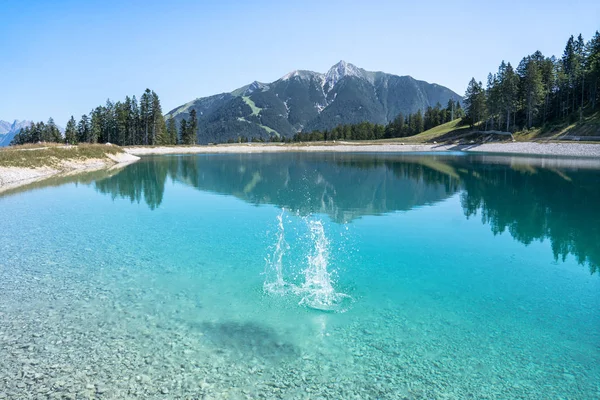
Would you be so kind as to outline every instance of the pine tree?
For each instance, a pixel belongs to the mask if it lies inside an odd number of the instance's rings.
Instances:
[[[152,98],[152,143],[163,144],[169,144],[169,138],[167,134],[167,130],[163,114],[162,113],[162,109],[158,95],[153,91],[151,92]]]
[[[140,112],[137,99],[135,95],[133,95],[131,103],[130,118],[131,118],[130,122],[130,126],[132,130],[130,134],[130,140],[132,145],[143,144],[143,135],[141,129],[140,116]]]
[[[418,110],[414,118],[415,131],[414,134],[416,134],[420,133],[424,131],[424,121],[423,116],[421,110]]]
[[[72,115],[66,126],[65,131],[65,143],[73,145],[77,144],[77,125],[75,120],[73,116]]]
[[[27,143],[31,143],[31,132],[30,127],[26,127],[22,129],[13,137],[13,138],[10,143],[10,146],[21,145]]]
[[[464,118],[465,114],[465,112],[461,105],[462,104],[458,101],[456,101],[455,112],[455,116],[454,114],[455,119],[462,118]]]
[[[102,111],[103,111],[103,122],[102,133],[100,137],[95,141],[103,143],[111,143],[115,141],[116,122],[115,113],[115,105],[107,98],[106,104]]]
[[[150,138],[152,127],[153,114],[152,107],[152,94],[150,89],[146,89],[142,95],[140,101],[140,117],[141,129],[143,133],[143,144],[146,145],[150,144],[151,136]]]
[[[449,99],[446,107],[446,111],[447,119],[449,119],[444,121],[444,122],[448,122],[454,120],[455,118],[455,103],[453,99]]]
[[[434,113],[435,115],[433,108],[430,106],[428,106],[425,112],[424,117],[424,129],[426,130],[432,128],[434,125],[434,118],[435,120]]]
[[[88,117],[85,113],[81,118],[78,124],[77,131],[78,129],[78,136],[77,141],[80,143],[84,142],[88,142],[90,135],[90,122]]]
[[[30,143],[37,143],[42,141],[42,133],[44,125],[42,121],[37,123],[33,123],[30,127]]]
[[[115,128],[116,126],[113,142],[118,145],[122,145],[126,144],[128,128],[128,124],[130,108],[130,104],[125,104],[130,100],[127,96],[124,103],[120,102],[115,103]]]
[[[62,136],[60,132],[53,119],[54,118],[49,118],[48,122],[43,126],[41,135],[43,142],[53,142],[57,143],[62,142]]]
[[[473,77],[468,86],[465,94],[466,116],[471,126],[473,127],[480,121],[481,121],[485,114],[485,94],[481,82],[477,82]]]
[[[499,101],[499,105],[505,114],[506,132],[510,131],[510,122],[511,112],[515,109],[518,90],[519,79],[510,63],[506,64],[502,61],[497,74],[498,81]]]
[[[586,61],[586,69],[588,73],[588,81],[591,105],[592,110],[596,109],[597,104],[600,104],[598,100],[599,95],[598,88],[600,81],[600,32],[596,31],[595,34],[586,45],[587,60]]]
[[[190,118],[188,122],[186,135],[185,144],[191,145],[196,144],[198,127],[198,122],[195,108],[190,111]]]
[[[521,62],[518,69],[521,77],[523,104],[525,105],[526,117],[526,124],[529,129],[533,126],[533,117],[537,114],[539,106],[543,99],[544,93],[543,89],[542,75],[537,60],[530,56],[524,58]]]
[[[575,92],[576,80],[579,68],[577,55],[575,49],[575,41],[572,35],[567,42],[562,58],[563,70],[567,79],[567,89],[566,104],[567,112],[572,103],[572,111],[575,111],[574,107],[575,105]],[[570,95],[570,102],[569,99],[569,93]]]
[[[581,34],[579,34],[576,42],[574,48],[577,60],[577,65],[576,78],[577,86],[581,88],[580,93],[579,116],[580,123],[583,118],[583,108],[584,98],[585,80],[587,59],[585,43]]]
[[[174,145],[178,144],[177,133],[176,123],[174,118],[170,118],[167,122],[167,134],[169,138],[169,143],[173,145]]]
[[[486,97],[486,126],[485,130],[494,129],[494,124],[495,120],[499,113],[501,105],[500,93],[497,76],[489,73],[487,78]]]
[[[187,144],[188,132],[187,121],[185,118],[180,121],[179,135],[181,144]]]
[[[396,117],[386,128],[386,137],[390,138],[401,137],[403,136],[404,132],[405,119],[402,113],[399,113]]]
[[[103,108],[99,106],[90,112],[91,118],[89,132],[87,137],[84,141],[91,143],[96,143],[104,141],[103,134],[104,136],[105,118],[105,112]]]

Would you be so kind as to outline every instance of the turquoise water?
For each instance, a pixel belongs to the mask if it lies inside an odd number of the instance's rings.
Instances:
[[[122,170],[68,179],[0,197],[0,398],[101,398],[468,399],[600,399],[600,170],[572,160],[532,159],[455,153],[439,155],[347,154],[280,154],[169,156],[147,158]]]

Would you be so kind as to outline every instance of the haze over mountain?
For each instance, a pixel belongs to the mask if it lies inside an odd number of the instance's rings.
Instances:
[[[243,136],[250,138],[292,137],[296,132],[330,129],[341,124],[349,124],[367,121],[372,123],[385,124],[391,121],[400,113],[407,115],[440,103],[444,107],[449,99],[462,100],[460,96],[446,87],[417,80],[409,76],[400,76],[379,72],[370,72],[341,60],[325,74],[310,71],[296,70],[271,83],[254,82],[231,92],[196,99],[178,107],[167,113],[166,118],[174,118],[178,125],[183,118],[188,119],[192,108],[196,110],[199,121],[198,143],[223,142]]]
[[[0,120],[0,147],[8,146],[16,134],[19,133],[21,129],[31,125],[32,122],[24,120],[23,121],[15,120],[11,123],[6,121]]]

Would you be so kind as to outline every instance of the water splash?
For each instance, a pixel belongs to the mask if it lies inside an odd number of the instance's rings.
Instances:
[[[282,209],[282,212],[277,216],[278,222],[277,241],[272,255],[267,260],[265,273],[266,275],[266,279],[263,285],[265,292],[272,294],[283,295],[285,294],[288,286],[283,277],[283,258],[289,247],[285,239],[285,232],[283,220],[286,209]]]
[[[265,293],[272,295],[285,296],[289,294],[301,297],[299,304],[316,310],[335,312],[345,312],[354,300],[348,295],[337,292],[334,288],[334,280],[332,274],[328,269],[330,254],[330,242],[325,233],[323,223],[319,220],[303,219],[306,223],[309,231],[307,237],[311,249],[308,254],[306,268],[300,271],[292,266],[289,270],[292,276],[292,281],[287,283],[284,277],[284,258],[288,259],[285,254],[290,250],[290,245],[286,242],[284,225],[285,209],[277,216],[277,229],[276,242],[273,248],[273,253],[267,257],[265,272],[266,277],[263,286]],[[301,284],[292,282],[303,279]],[[295,244],[302,244],[302,241]]]
[[[304,276],[304,282],[301,286],[296,288],[295,292],[303,296],[299,304],[304,305],[310,308],[326,311],[344,312],[352,301],[350,296],[336,291],[333,286],[332,274],[328,271],[330,242],[326,236],[322,222],[319,220],[308,220],[310,232],[310,238],[314,246],[314,250],[307,256],[308,264],[306,268],[303,272]]]

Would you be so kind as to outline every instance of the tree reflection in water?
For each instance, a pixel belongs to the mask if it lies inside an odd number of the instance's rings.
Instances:
[[[163,199],[167,178],[198,189],[233,196],[253,204],[270,204],[297,211],[301,214],[325,213],[338,223],[348,222],[365,215],[377,215],[436,203],[460,192],[461,205],[467,218],[480,215],[483,223],[489,225],[494,235],[507,231],[517,240],[527,245],[536,240],[550,239],[555,259],[564,259],[571,253],[580,263],[588,265],[592,273],[597,272],[600,265],[600,188],[600,169],[567,161],[563,163],[554,160],[551,167],[545,167],[542,159],[489,156],[361,154],[289,154],[258,154],[175,156],[150,157],[129,166],[116,175],[93,182],[95,188],[102,193],[139,203],[142,199],[153,210],[159,207]]]

